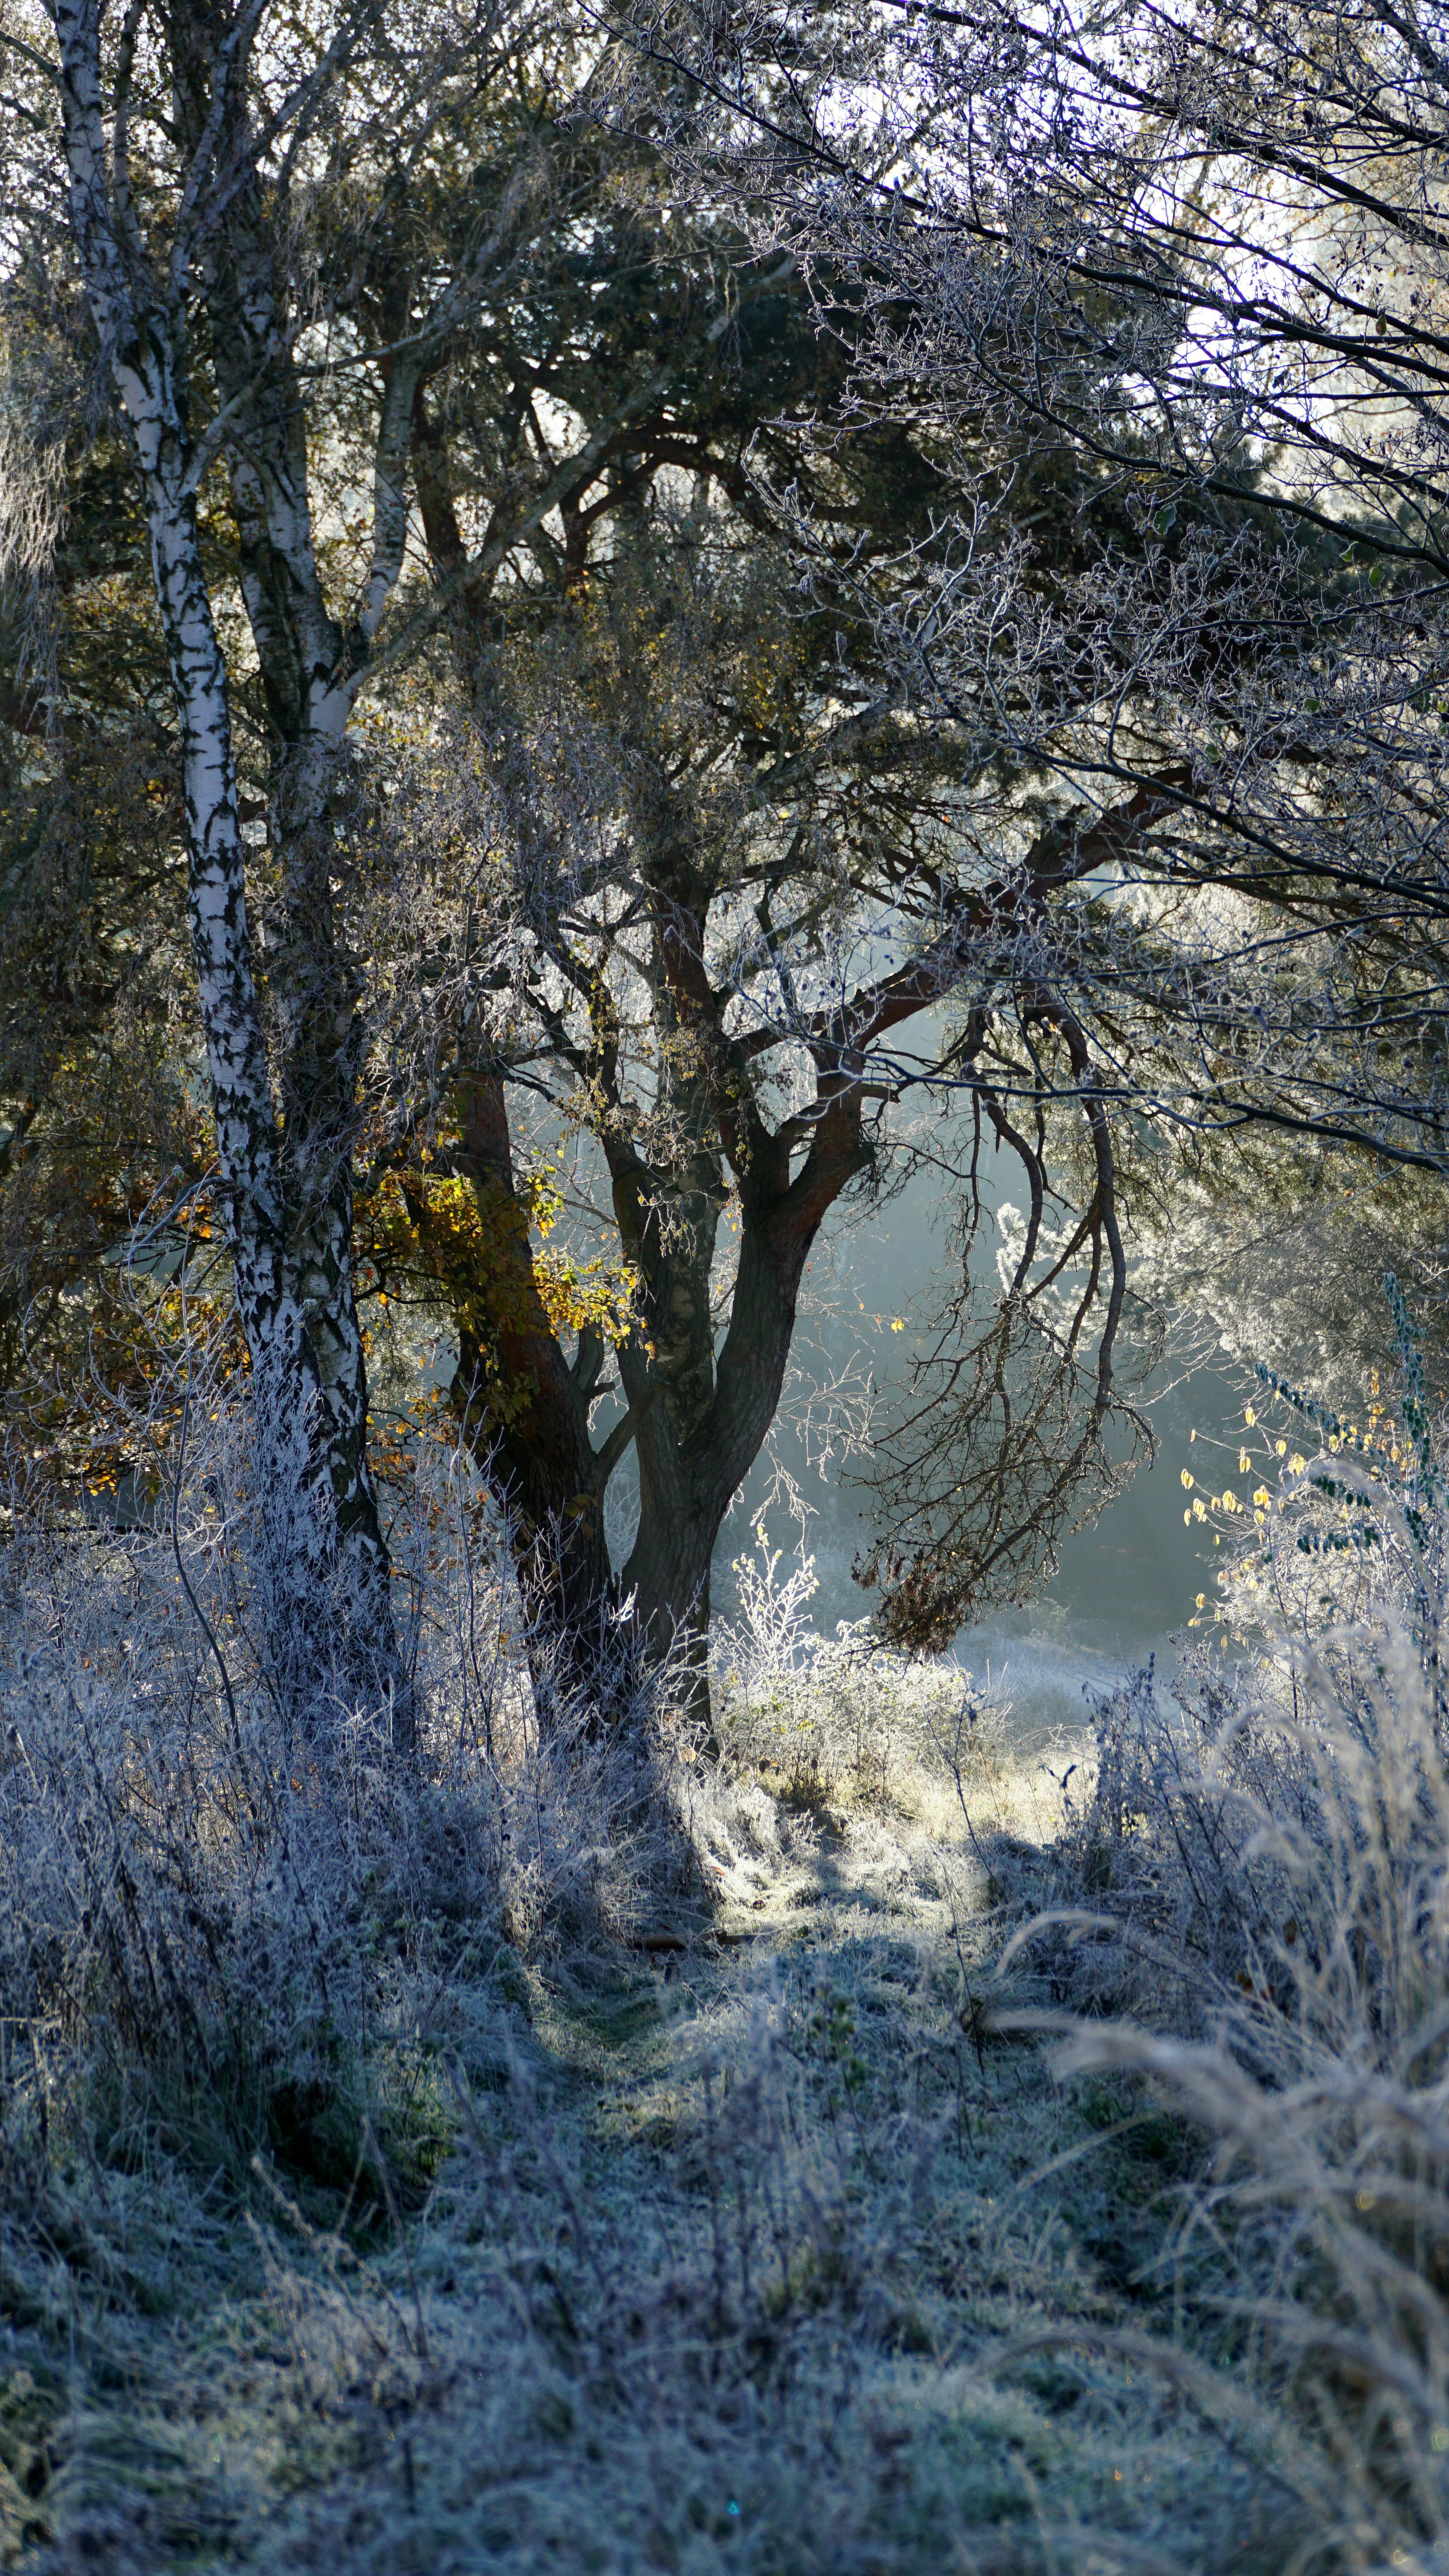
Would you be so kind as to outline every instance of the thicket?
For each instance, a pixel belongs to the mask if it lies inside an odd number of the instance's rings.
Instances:
[[[188,2154],[215,2155],[235,2186],[257,2149],[330,2186],[420,2195],[447,2141],[431,2060],[446,2043],[472,2062],[468,1996],[518,1982],[517,1957],[623,1939],[667,1887],[686,1900],[698,1877],[664,1791],[654,1695],[631,1702],[622,1681],[615,1725],[559,1692],[541,1729],[498,1556],[502,1537],[468,1455],[439,1442],[420,1446],[394,1542],[413,1613],[408,1632],[409,1732],[394,1725],[391,1707],[349,1697],[345,1669],[299,1721],[289,1676],[274,1673],[255,1430],[246,1411],[217,1403],[180,1452],[171,1486],[129,1528],[101,1511],[88,1524],[23,1517],[4,1554],[1,1963],[11,2105],[25,2097],[42,2140],[73,2100],[84,2133],[122,2161],[157,2131]]]
[[[1449,2508],[1444,2252],[1449,2241],[1445,1927],[1449,1920],[1449,1765],[1446,1761],[1444,1440],[1424,1401],[1421,1357],[1395,1280],[1388,1280],[1402,1379],[1392,1398],[1374,1391],[1351,1422],[1263,1369],[1264,1403],[1249,1406],[1239,1469],[1259,1479],[1248,1500],[1228,1479],[1197,1515],[1239,1535],[1221,1574],[1217,1642],[1188,1647],[1168,1700],[1147,1672],[1094,1714],[1091,1767],[1050,1852],[1020,1854],[1001,1863],[1006,1901],[1022,1918],[998,1965],[1018,1986],[1010,2023],[1070,2032],[1065,2065],[1150,2078],[1217,2144],[1215,2158],[1182,2201],[1176,2258],[1206,2254],[1221,2314],[1236,2321],[1254,2401],[1275,2410],[1284,2443],[1311,2443],[1329,2473],[1316,2543],[1322,2563],[1418,2563],[1417,2550],[1443,2553]]]
[[[716,1637],[716,1746],[655,1678],[620,1725],[558,1695],[540,1729],[506,1539],[467,1451],[419,1441],[392,1539],[419,1720],[406,1743],[337,1691],[329,1725],[298,1730],[271,1678],[247,1415],[198,1401],[176,1484],[130,1526],[20,1524],[7,1551],[0,1898],[5,2170],[0,2526],[16,2563],[513,2566],[910,2570],[938,2566],[1353,2570],[1430,2565],[1449,2528],[1449,2345],[1443,2326],[1449,1813],[1443,1733],[1443,1463],[1409,1347],[1404,1388],[1347,1422],[1270,1385],[1244,1438],[1259,1484],[1206,1500],[1229,1545],[1216,1637],[1190,1649],[1171,1700],[1144,1675],[1041,1766],[1012,1756],[1008,1712],[956,1670],[883,1660],[859,1631],[824,1646],[805,1624],[812,1579],[766,1556],[741,1582],[742,1620]]]

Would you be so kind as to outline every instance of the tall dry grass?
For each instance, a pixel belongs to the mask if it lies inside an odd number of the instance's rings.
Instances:
[[[1145,1680],[1096,1713],[1089,1740],[1046,1763],[1014,1759],[1007,1713],[951,1668],[900,1668],[854,1631],[822,1644],[808,1625],[809,1583],[765,1556],[715,1654],[717,1757],[672,1719],[669,1681],[620,1728],[581,1708],[539,1736],[500,1534],[466,1457],[420,1443],[394,1538],[419,1732],[410,1748],[336,1676],[304,1723],[270,1675],[245,1418],[205,1404],[178,1481],[130,1526],[22,1525],[4,1557],[0,1803],[0,2559],[55,2570],[193,2565],[531,2570],[550,2562],[695,2576],[926,2576],[926,2570],[1355,2576],[1449,2557],[1449,1900],[1439,1450],[1410,1386],[1389,1437],[1355,1448],[1331,1431],[1285,1479],[1224,1592],[1236,1647],[1189,1656],[1172,1702]]]
[[[1063,2072],[1141,2079],[1216,2143],[1212,2164],[1185,2198],[1161,2260],[1204,2278],[1238,2376],[1233,2400],[1310,2507],[1310,2527],[1283,2570],[1441,2566],[1449,2555],[1449,1735],[1446,1731],[1446,1523],[1442,1431],[1427,1420],[1402,1309],[1404,1380],[1396,1407],[1366,1404],[1362,1430],[1279,1388],[1293,1456],[1224,1574],[1226,1648],[1193,1650],[1168,1701],[1147,1674],[1095,1715],[1088,1785],[1054,1847],[1012,1886],[1017,1925],[997,1965],[1003,2025],[1063,2033]],[[1212,2337],[1174,2348],[1205,2405],[1222,2406],[1221,2376],[1198,2367]]]
[[[390,2188],[416,2200],[452,2131],[428,2066],[444,2039],[466,2047],[470,1999],[552,1949],[577,1957],[630,1936],[642,1915],[698,1901],[697,1876],[671,1802],[656,1688],[641,1681],[622,1724],[557,1694],[547,1731],[537,1725],[501,1532],[467,1453],[438,1440],[418,1444],[394,1541],[400,1597],[413,1605],[406,1650],[417,1740],[400,1741],[391,1701],[357,1701],[341,1663],[304,1698],[269,1665],[275,1628],[265,1596],[266,1534],[244,1408],[198,1407],[175,1489],[163,1484],[126,1527],[104,1516],[20,1526],[0,1566],[0,2084],[26,2079],[44,2125],[76,2089],[115,2127],[193,2129],[238,2172],[259,2147],[332,2184],[363,2159],[375,2197],[391,2157]]]

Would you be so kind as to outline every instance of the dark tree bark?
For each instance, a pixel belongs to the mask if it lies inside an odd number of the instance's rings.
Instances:
[[[471,1183],[490,1256],[489,1281],[451,1279],[460,1346],[455,1397],[470,1442],[505,1504],[514,1543],[536,1702],[546,1723],[561,1697],[597,1698],[610,1657],[614,1589],[604,1532],[603,1498],[612,1459],[594,1450],[589,1434],[590,1400],[604,1354],[599,1337],[585,1333],[571,1367],[549,1323],[535,1274],[526,1214],[516,1191],[503,1081],[495,1072],[469,1071],[459,1075],[457,1169]],[[430,1250],[427,1198],[413,1190],[409,1205],[425,1254]]]
[[[659,1198],[650,1194],[648,1178],[622,1154],[610,1153],[620,1233],[646,1279],[654,1356],[641,1340],[620,1350],[621,1376],[637,1421],[641,1517],[620,1588],[633,1598],[640,1631],[659,1653],[683,1630],[698,1709],[708,1712],[705,1662],[713,1553],[731,1503],[768,1437],[783,1391],[804,1270],[823,1219],[849,1182],[872,1164],[872,1148],[862,1135],[862,1100],[846,1094],[827,1109],[800,1174],[790,1179],[791,1141],[753,1121],[740,1181],[741,1237],[728,1329],[717,1355],[709,1289],[715,1227],[723,1190],[688,1189],[670,1215],[686,1234],[681,1252],[660,1248]]]

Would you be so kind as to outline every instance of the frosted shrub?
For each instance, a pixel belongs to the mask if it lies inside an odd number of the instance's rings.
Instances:
[[[1159,2080],[1222,2148],[1215,2173],[1184,2208],[1183,2254],[1214,2248],[1227,2310],[1240,2316],[1263,2395],[1317,2435],[1339,2474],[1343,2525],[1323,2530],[1326,2563],[1380,2564],[1410,2542],[1449,2540],[1449,2016],[1449,1777],[1435,1692],[1427,1687],[1412,1626],[1389,1613],[1336,1640],[1336,1659],[1293,1655],[1295,1711],[1245,1673],[1221,1681],[1199,1708],[1220,1718],[1214,1737],[1139,1727],[1116,1784],[1142,1803],[1117,1844],[1078,1842],[1079,1852],[1111,1851],[1113,1875],[1080,1890],[1135,1965],[1136,2024],[1080,2028],[1068,2060],[1083,2069],[1130,2071]],[[1103,1956],[1099,1931],[1077,1953],[1089,1964]]]
[[[1444,1529],[1439,1442],[1424,1418],[1411,1364],[1396,1420],[1373,1407],[1369,1434],[1326,1429],[1315,1457],[1295,1456],[1224,1586],[1234,1627],[1255,1649],[1232,1660],[1199,1652],[1188,1659],[1173,1707],[1163,1708],[1147,1677],[1096,1715],[1096,1780],[1054,1855],[1046,1912],[1008,1946],[1004,1983],[1027,1979],[1039,2005],[1127,2005],[1132,2021],[1075,2025],[1068,2064],[1155,2078],[1221,2146],[1213,2176],[1185,2201],[1180,2250],[1188,2260],[1210,2248],[1263,2405],[1281,2410],[1284,2442],[1309,2432],[1333,2469],[1319,2540],[1324,2565],[1416,2565],[1423,2545],[1449,2546],[1449,1786],[1443,1686]]]
[[[866,1800],[883,1798],[903,1771],[920,1762],[937,1767],[945,1738],[956,1739],[961,1709],[981,1699],[951,1662],[915,1663],[883,1647],[869,1620],[839,1623],[832,1639],[812,1627],[807,1609],[818,1588],[813,1558],[807,1557],[781,1578],[782,1551],[771,1550],[764,1526],[758,1527],[756,1556],[733,1561],[741,1613],[736,1623],[717,1622],[712,1643],[722,1752],[731,1768],[782,1777],[788,1796],[809,1803],[846,1790]]]
[[[518,1976],[515,1952],[573,1954],[631,1930],[640,1906],[689,1881],[689,1858],[672,1823],[648,1695],[614,1728],[564,1701],[541,1742],[518,1648],[516,1598],[470,1462],[445,1447],[421,1451],[394,1546],[400,1590],[413,1601],[409,1675],[418,1713],[415,1740],[399,1745],[392,1704],[357,1705],[334,1674],[324,1724],[289,1717],[296,1697],[273,1688],[251,1566],[257,1543],[245,1420],[221,1411],[191,1448],[175,1513],[139,1529],[31,1529],[0,1560],[0,1976],[9,2046],[42,2089],[70,2073],[117,2106],[217,2132],[222,2158],[269,2143],[341,2189],[369,2138],[423,2173],[438,2148],[430,2053],[452,2030],[456,1986]]]
[[[1402,1730],[1444,1736],[1445,1498],[1437,1440],[1424,1412],[1417,1358],[1401,1303],[1396,1303],[1405,1376],[1396,1409],[1372,1401],[1362,1430],[1284,1388],[1290,1430],[1316,1451],[1308,1456],[1288,1437],[1271,1443],[1283,1460],[1276,1495],[1258,1487],[1252,1525],[1228,1557],[1221,1579],[1223,1646],[1189,1648],[1167,1695],[1148,1669],[1092,1709],[1089,1758],[1053,1857],[1052,1902],[1090,1904],[1101,1919],[1091,1930],[1096,1950],[1112,1942],[1145,1963],[1155,2015],[1179,2028],[1264,1985],[1285,1922],[1299,1923],[1303,1858],[1331,1850],[1345,1784],[1410,1759]],[[1400,1858],[1413,1867],[1415,1844],[1400,1836]]]

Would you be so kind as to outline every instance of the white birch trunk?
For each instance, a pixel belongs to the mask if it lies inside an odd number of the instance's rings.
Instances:
[[[155,274],[130,211],[122,97],[112,108],[114,144],[108,149],[97,0],[51,0],[61,57],[63,114],[72,224],[86,289],[132,437],[145,499],[155,591],[168,656],[182,742],[189,856],[189,914],[238,1306],[253,1370],[261,1497],[267,1525],[274,1651],[294,1692],[307,1693],[320,1679],[335,1517],[325,1446],[315,1435],[323,1391],[288,1245],[286,1194],[250,945],[226,669],[201,562],[186,401],[184,263],[163,283]]]
[[[246,603],[273,731],[271,834],[281,882],[280,914],[268,946],[269,986],[280,1024],[286,1243],[291,1285],[304,1317],[316,1365],[344,1591],[356,1657],[399,1690],[402,1677],[391,1612],[388,1558],[367,1459],[367,1379],[352,1260],[352,1157],[364,1026],[359,1013],[360,978],[335,936],[333,886],[342,864],[332,803],[346,754],[346,734],[371,639],[400,571],[406,530],[405,473],[413,376],[385,404],[376,460],[376,560],[359,631],[346,634],[328,608],[317,564],[310,509],[305,409],[291,354],[275,233],[253,172],[230,191],[225,227],[200,248]],[[177,20],[172,31],[183,126],[195,150],[205,134],[214,81],[205,28]],[[238,101],[231,143],[233,166],[246,166],[244,104]]]

